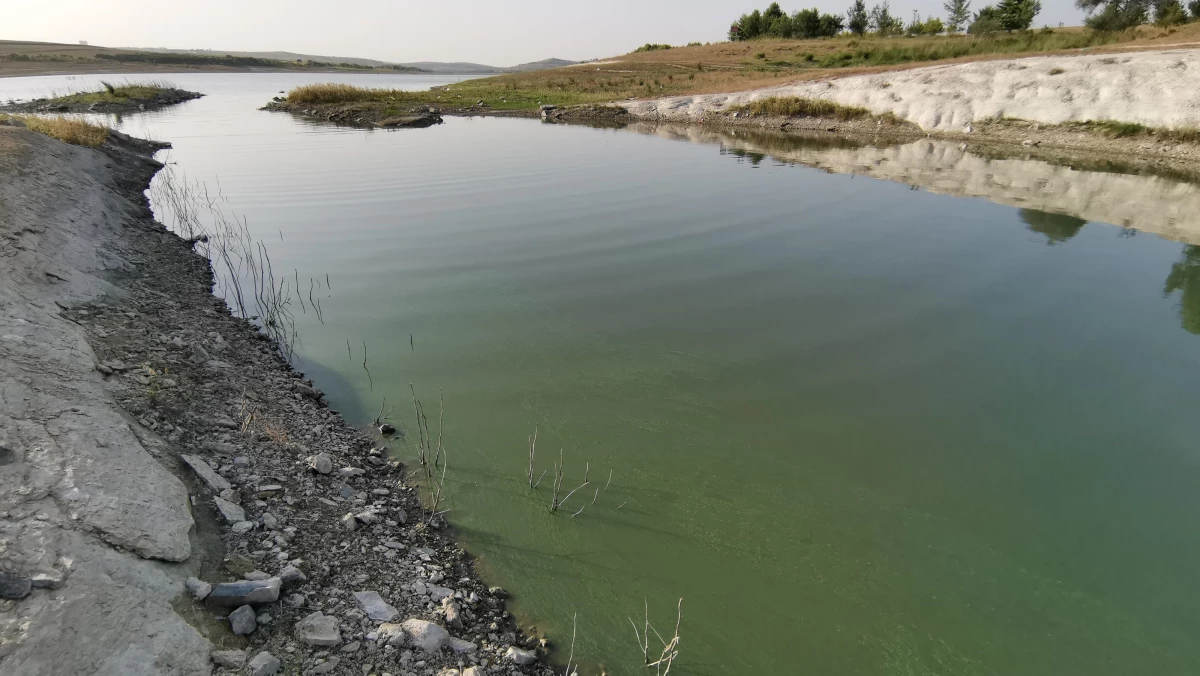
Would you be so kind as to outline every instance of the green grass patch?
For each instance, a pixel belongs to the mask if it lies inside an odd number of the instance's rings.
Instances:
[[[102,88],[96,91],[78,92],[73,92],[51,98],[51,103],[88,105],[98,103],[127,103],[131,101],[140,101],[151,100],[161,94],[166,93],[177,88],[171,83],[162,81],[114,83],[102,82]]]
[[[1100,120],[1075,123],[1069,123],[1069,126],[1096,133],[1112,138],[1130,138],[1143,136],[1183,143],[1200,143],[1200,128],[1190,127],[1174,128],[1152,127],[1136,123],[1113,120]]]
[[[843,105],[832,101],[794,97],[768,97],[732,109],[738,112],[759,115],[782,117],[809,117],[834,118],[844,121],[873,117],[867,108]]]

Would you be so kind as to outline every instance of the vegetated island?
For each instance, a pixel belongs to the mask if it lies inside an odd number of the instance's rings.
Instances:
[[[102,88],[94,91],[74,92],[48,98],[41,98],[30,101],[0,106],[0,111],[14,113],[128,113],[156,109],[200,98],[203,94],[182,89],[166,81],[149,82],[130,82],[115,84],[102,81]]]
[[[215,274],[203,247],[222,246],[217,230],[184,238],[154,219],[145,192],[161,165],[150,154],[167,145],[141,141],[74,116],[0,116],[0,203],[21,208],[0,210],[0,237],[6,257],[1,269],[0,378],[6,389],[6,405],[0,411],[0,457],[8,473],[0,489],[0,526],[9,534],[0,590],[8,621],[2,656],[4,674],[74,674],[101,671],[132,676],[221,674],[434,672],[481,676],[502,665],[506,674],[550,675],[542,642],[519,629],[500,588],[485,585],[417,484],[387,452],[387,434],[357,430],[329,407],[322,393],[291,367],[277,338],[212,294]],[[71,618],[77,640],[63,641],[63,618]],[[203,201],[180,193],[187,209],[205,210]]]
[[[657,120],[713,126],[750,127],[909,139],[930,136],[1028,148],[1087,150],[1096,155],[1119,153],[1125,164],[1194,171],[1200,160],[1192,148],[1200,138],[1199,99],[1189,108],[1190,97],[1200,96],[1200,82],[1191,68],[1200,38],[1200,21],[1177,25],[1178,13],[1163,13],[1162,25],[1142,25],[1148,14],[1114,23],[1108,9],[1098,11],[1086,27],[1032,29],[1038,6],[1028,0],[1005,0],[971,14],[961,7],[945,19],[915,17],[908,26],[887,12],[886,3],[869,11],[861,0],[854,0],[846,19],[809,10],[787,15],[775,4],[734,21],[728,42],[678,47],[649,43],[626,55],[553,69],[470,80],[419,92],[324,85],[300,87],[269,103],[265,108],[341,124],[370,125],[442,115],[539,116],[548,121],[620,125],[632,120]],[[1102,106],[1083,106],[1085,97],[1095,94]],[[1024,105],[1030,91],[1038,94],[1039,106]],[[1185,92],[1178,106],[1162,106],[1161,101],[1178,99]],[[973,76],[985,84],[963,88]]]

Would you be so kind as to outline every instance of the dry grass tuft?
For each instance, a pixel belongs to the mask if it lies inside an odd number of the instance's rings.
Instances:
[[[387,94],[387,90],[374,90],[346,84],[332,83],[317,83],[319,84],[305,85],[292,89],[287,95],[288,102],[294,103],[315,105],[359,102],[363,101],[378,100]]]
[[[81,117],[73,116],[56,116],[52,117],[30,116],[0,116],[0,118],[18,120],[31,130],[70,144],[94,148],[103,144],[107,139],[110,131],[108,127],[85,120]]]
[[[832,101],[794,97],[768,97],[735,108],[738,112],[779,117],[805,117],[834,118],[844,121],[871,117],[871,112],[866,108],[843,105]]]

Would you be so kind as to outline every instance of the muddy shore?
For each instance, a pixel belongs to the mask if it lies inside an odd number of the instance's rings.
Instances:
[[[214,295],[210,262],[153,219],[144,191],[161,165],[149,158],[156,147],[115,133],[100,150],[70,146],[12,125],[0,128],[0,247],[7,264],[0,271],[0,376],[0,638],[0,673],[233,674],[426,674],[476,676],[487,673],[546,674],[540,641],[522,633],[505,607],[503,590],[486,586],[438,518],[431,525],[406,468],[387,454],[387,438],[351,427],[253,324],[233,316]]]

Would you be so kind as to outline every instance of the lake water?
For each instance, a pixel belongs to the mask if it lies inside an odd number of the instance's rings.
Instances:
[[[433,418],[439,393],[445,398],[449,520],[491,581],[512,591],[514,611],[565,648],[577,615],[576,657],[611,674],[645,674],[628,617],[641,626],[644,604],[665,636],[683,597],[682,649],[673,674],[1200,674],[1200,213],[1197,187],[1169,180],[1087,171],[1019,159],[981,158],[940,143],[881,148],[649,127],[603,130],[522,120],[453,118],[426,130],[366,131],[311,124],[255,109],[299,81],[329,79],[418,87],[447,81],[425,76],[171,75],[209,96],[168,111],[126,119],[125,129],[172,142],[178,171],[215,185],[269,247],[275,268],[332,282],[322,299],[324,322],[298,312],[301,363],[352,421],[366,424],[386,397],[409,440],[396,450],[412,460],[412,383]],[[557,514],[548,511],[553,464],[562,449],[565,491],[591,479]],[[0,98],[65,87],[62,77],[0,81]],[[528,437],[538,425],[536,474],[550,470],[535,491],[527,486]]]

